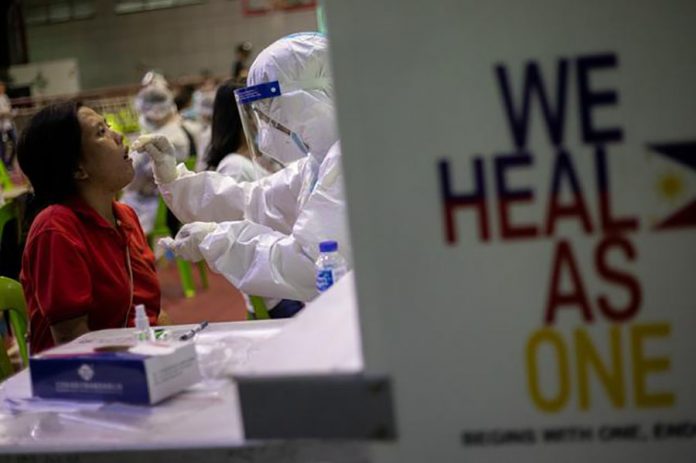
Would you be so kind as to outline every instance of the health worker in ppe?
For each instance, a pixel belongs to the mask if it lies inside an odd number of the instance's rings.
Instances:
[[[249,145],[255,156],[271,156],[286,167],[268,177],[252,182],[238,182],[214,172],[191,173],[182,165],[176,166],[171,145],[165,137],[150,137],[137,140],[134,149],[147,151],[153,159],[155,178],[166,202],[179,219],[187,223],[170,245],[179,256],[192,261],[203,259],[243,292],[264,297],[309,301],[316,296],[314,262],[319,254],[319,243],[326,240],[336,240],[350,270],[352,266],[351,246],[348,236],[340,150],[335,119],[334,92],[329,65],[327,40],[322,34],[302,33],[280,39],[260,53],[250,69],[246,88],[238,90],[236,95]]]

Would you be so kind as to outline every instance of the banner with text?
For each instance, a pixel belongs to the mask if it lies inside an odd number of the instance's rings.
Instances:
[[[370,0],[327,4],[367,368],[391,374],[395,382],[400,439],[397,446],[375,449],[384,460],[419,461],[429,456],[486,461],[585,461],[589,457],[693,462],[696,457],[696,371],[694,367],[696,312],[696,54],[695,3],[683,1],[431,1]]]

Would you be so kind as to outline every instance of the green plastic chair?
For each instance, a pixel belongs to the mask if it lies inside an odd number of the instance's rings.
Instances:
[[[262,297],[256,296],[249,296],[250,302],[254,310],[254,316],[248,313],[247,314],[247,320],[265,320],[270,319],[270,314],[269,316],[268,310],[264,301]]]
[[[173,235],[167,224],[167,206],[160,195],[156,215],[154,227],[149,236],[150,246],[154,247],[156,238]],[[195,296],[195,287],[192,272],[191,263],[183,259],[177,257],[175,259],[183,291],[186,298],[191,298]],[[202,261],[196,264],[198,268],[203,289],[208,289],[208,281],[205,263]]]
[[[5,277],[0,277],[0,312],[9,312],[9,319],[11,328],[18,345],[21,359],[24,367],[28,366],[28,359],[29,355],[27,342],[28,326],[28,321],[26,303],[22,287],[20,283],[12,279]],[[13,374],[14,371],[6,351],[4,347],[4,343],[0,343],[0,379],[3,379]]]
[[[0,162],[0,186],[2,186],[3,190],[8,191],[14,188],[14,184],[11,179],[7,170],[3,162]]]
[[[197,158],[195,157],[188,157],[184,162],[185,167],[191,171],[195,171],[196,164]]]

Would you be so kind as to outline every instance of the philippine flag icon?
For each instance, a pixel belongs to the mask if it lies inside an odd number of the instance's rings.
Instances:
[[[662,160],[655,167],[654,187],[660,203],[660,212],[658,216],[653,218],[654,230],[666,230],[689,227],[696,227],[696,141],[674,143],[654,144],[648,145],[649,150]]]

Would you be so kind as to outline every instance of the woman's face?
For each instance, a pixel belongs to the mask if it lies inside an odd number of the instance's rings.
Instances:
[[[78,112],[78,117],[81,129],[81,145],[82,149],[80,165],[86,176],[83,180],[108,191],[116,193],[132,181],[134,174],[134,170],[132,162],[128,155],[128,150],[123,143],[123,137],[109,128],[104,119],[91,108],[81,107]]]

